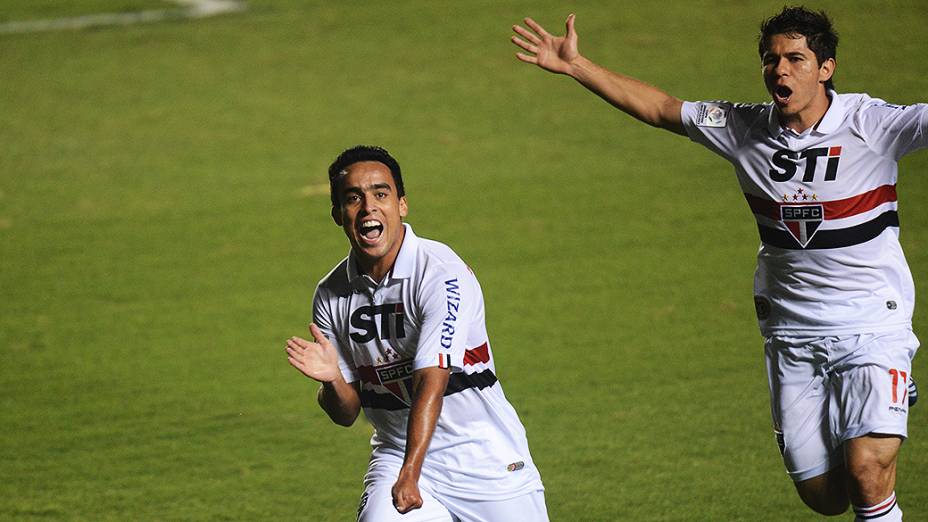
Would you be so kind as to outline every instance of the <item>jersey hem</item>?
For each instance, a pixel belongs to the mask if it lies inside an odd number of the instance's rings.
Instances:
[[[512,489],[499,488],[493,483],[503,479],[474,480],[479,485],[477,489],[462,489],[451,482],[439,479],[443,473],[442,467],[429,462],[428,455],[421,471],[421,476],[431,484],[436,492],[441,491],[440,495],[464,500],[481,501],[502,501],[522,496],[532,492],[545,490],[538,470],[532,461],[527,459],[526,464],[532,464],[521,470],[510,472],[529,474],[524,483]],[[365,483],[370,480],[395,480],[395,474],[398,473],[403,461],[405,451],[392,445],[381,445],[372,450],[370,463],[364,479]],[[376,469],[374,462],[376,458]]]
[[[478,501],[503,501],[540,491],[544,491],[545,489],[539,478],[538,480],[518,489],[498,494],[499,495],[488,494],[487,490],[468,492],[461,492],[449,489],[445,483],[443,490],[441,494],[463,500]],[[434,480],[430,480],[433,484],[437,484]]]
[[[848,326],[844,327],[793,327],[761,328],[760,332],[763,337],[793,337],[816,336],[828,336],[847,335],[890,332],[902,330],[912,330],[912,325],[911,321],[906,321],[902,322],[883,325]]]

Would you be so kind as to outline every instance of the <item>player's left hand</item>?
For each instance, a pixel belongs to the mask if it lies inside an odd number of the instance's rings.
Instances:
[[[423,501],[417,484],[417,480],[404,476],[401,472],[400,476],[392,488],[393,505],[400,514],[404,514],[411,511],[422,507]]]

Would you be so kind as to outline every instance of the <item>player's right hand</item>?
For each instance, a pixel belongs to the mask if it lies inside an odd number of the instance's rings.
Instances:
[[[310,330],[315,342],[308,341],[299,337],[292,337],[286,341],[286,350],[288,357],[288,362],[295,368],[305,375],[320,382],[331,382],[336,380],[340,375],[336,348],[332,345],[315,324],[310,324]]]
[[[569,74],[573,61],[579,57],[578,46],[578,37],[574,27],[575,15],[571,14],[566,21],[566,35],[562,37],[557,37],[550,34],[541,26],[531,18],[525,18],[524,22],[532,31],[518,25],[513,25],[513,31],[518,34],[511,37],[511,42],[531,54],[519,52],[516,55],[519,60],[536,65],[552,72],[564,74]]]

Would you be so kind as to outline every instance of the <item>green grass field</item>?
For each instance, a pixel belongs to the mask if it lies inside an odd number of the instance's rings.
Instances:
[[[300,2],[252,0],[246,13],[202,20],[0,37],[0,520],[353,520],[368,455],[369,425],[337,428],[314,403],[315,385],[288,366],[282,349],[287,336],[305,334],[315,282],[348,252],[344,234],[330,221],[325,169],[339,151],[357,143],[382,144],[404,165],[411,222],[419,235],[447,242],[473,266],[483,286],[499,377],[528,430],[532,451],[543,477],[551,519],[557,521],[757,521],[818,520],[802,505],[783,469],[771,432],[761,341],[755,323],[751,291],[758,232],[728,165],[692,142],[637,124],[572,83],[516,61],[509,28],[527,15],[560,32],[567,13],[576,11],[581,51],[607,66],[636,76],[686,99],[766,100],[754,40],[759,22],[783,2],[718,1],[615,4],[610,2]],[[897,103],[925,102],[928,80],[923,71],[928,13],[920,2],[885,1],[874,15],[871,2],[826,0],[815,4],[831,11],[842,37],[836,83],[841,92],[867,92]],[[903,242],[922,302],[915,315],[916,332],[928,337],[928,152],[905,158],[899,184]],[[928,403],[913,410],[896,490],[908,520],[928,520]],[[0,22],[87,13],[69,2],[0,0]],[[165,1],[94,0],[86,3],[102,10],[170,7]],[[928,384],[928,358],[916,357],[914,373]]]

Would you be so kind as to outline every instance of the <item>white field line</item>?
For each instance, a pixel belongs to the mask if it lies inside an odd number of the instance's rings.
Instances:
[[[100,13],[73,17],[41,20],[17,21],[0,23],[0,34],[27,33],[66,30],[77,30],[105,26],[121,26],[157,22],[174,19],[194,19],[244,11],[248,8],[246,2],[238,0],[167,0],[180,6],[176,8],[156,9],[122,13]]]

